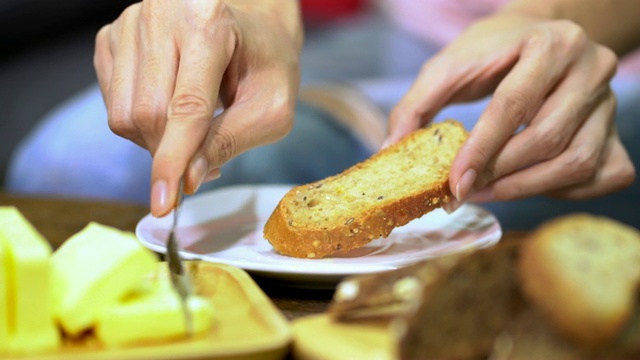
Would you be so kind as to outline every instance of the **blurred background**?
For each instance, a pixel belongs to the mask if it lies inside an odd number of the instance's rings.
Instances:
[[[12,150],[17,144],[47,112],[78,91],[96,81],[92,63],[94,41],[94,37],[101,26],[115,19],[122,10],[135,1],[129,0],[62,0],[58,1],[42,0],[0,0],[0,182],[0,189],[4,183],[7,164]]]

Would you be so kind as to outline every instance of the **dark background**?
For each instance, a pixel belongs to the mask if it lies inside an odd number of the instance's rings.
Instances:
[[[129,0],[0,0],[0,189],[4,183],[7,163],[14,147],[47,112],[75,93],[96,81],[93,65],[93,57],[94,37],[101,26],[114,20],[124,8],[135,1]]]

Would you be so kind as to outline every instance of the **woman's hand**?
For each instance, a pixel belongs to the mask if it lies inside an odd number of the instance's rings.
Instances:
[[[413,86],[392,112],[388,141],[393,142],[427,123],[446,105],[479,99],[492,94],[491,100],[453,162],[450,175],[450,187],[457,200],[488,201],[517,199],[540,194],[577,199],[602,195],[628,186],[635,179],[635,170],[617,134],[614,121],[616,99],[608,85],[617,68],[617,57],[611,50],[592,41],[581,27],[570,21],[547,19],[508,12],[504,12],[482,20],[471,26],[464,34],[425,64]]]
[[[107,110],[109,125],[113,132],[149,150],[153,158],[151,204],[151,212],[158,217],[168,213],[175,204],[180,175],[185,174],[186,193],[195,192],[202,182],[219,177],[219,167],[233,157],[251,148],[273,142],[283,137],[292,128],[295,99],[299,83],[298,59],[303,37],[297,1],[145,0],[127,8],[116,21],[102,28],[97,35],[94,62]],[[225,110],[214,118],[218,104]]]

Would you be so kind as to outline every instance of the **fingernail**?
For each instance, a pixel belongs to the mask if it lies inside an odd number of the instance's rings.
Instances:
[[[449,214],[453,213],[454,212],[462,206],[463,202],[459,201],[454,198],[448,202],[443,205],[443,210]]]
[[[456,185],[455,196],[458,201],[462,201],[471,189],[477,177],[477,172],[473,169],[469,169],[464,173],[458,181]]]
[[[197,191],[205,179],[209,170],[208,166],[208,162],[204,156],[200,155],[195,158],[190,167],[190,174],[191,178],[196,180],[195,186],[193,190],[194,192]]]
[[[220,178],[221,174],[220,168],[215,168],[209,172],[205,179],[206,182],[212,181],[217,179]]]
[[[484,202],[491,202],[495,200],[495,194],[492,188],[490,187],[486,187],[478,191],[475,191],[469,196],[467,200],[473,202],[483,203]]]
[[[383,143],[380,149],[383,149],[389,146],[390,144],[390,140],[388,139],[386,139]]]
[[[152,212],[155,214],[163,214],[169,211],[170,209],[168,198],[169,198],[167,182],[164,180],[158,180],[152,185],[151,198],[151,202]]]

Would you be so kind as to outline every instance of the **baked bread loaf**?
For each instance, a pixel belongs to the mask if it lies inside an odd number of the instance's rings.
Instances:
[[[416,131],[397,143],[380,151],[361,163],[357,164],[341,173],[310,184],[294,187],[281,200],[265,225],[264,236],[279,253],[300,258],[320,258],[349,251],[365,245],[375,239],[388,236],[394,228],[401,226],[441,206],[452,198],[448,183],[451,163],[468,134],[461,124],[451,119]]]
[[[491,353],[494,341],[515,315],[522,301],[517,290],[515,266],[517,247],[510,244],[499,244],[493,247],[423,261],[400,269],[378,274],[354,276],[342,282],[335,293],[328,312],[337,321],[348,321],[394,316],[399,359],[482,359]]]
[[[608,218],[585,214],[570,214],[544,223],[527,236],[511,234],[493,247],[427,260],[391,271],[349,277],[339,284],[327,314],[337,323],[363,323],[367,321],[387,319],[394,334],[394,352],[399,359],[508,359],[519,360],[538,359],[559,360],[640,359],[640,232],[633,228]]]
[[[596,347],[611,340],[626,325],[634,310],[638,286],[640,282],[640,231],[608,218],[584,214],[573,214],[552,220],[540,226],[523,245],[519,270],[523,291],[531,302],[535,304],[555,327],[569,338],[585,347]]]

